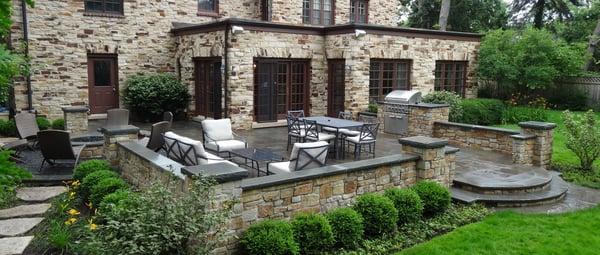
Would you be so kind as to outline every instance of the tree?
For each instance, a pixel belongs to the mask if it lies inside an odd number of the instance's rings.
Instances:
[[[451,0],[442,0],[439,17],[439,21],[438,23],[440,27],[440,30],[444,31],[448,30],[447,29],[448,16],[450,11]]]
[[[597,45],[600,39],[600,20],[599,18],[596,26],[592,34],[590,37],[587,51],[589,55],[593,56],[597,49]],[[591,57],[586,64],[584,68],[585,71],[592,71],[593,68],[596,63],[595,58]]]
[[[591,110],[581,115],[577,115],[573,114],[567,110],[563,114],[563,118],[567,132],[566,139],[566,147],[573,152],[580,159],[580,169],[587,171],[591,171],[593,168],[593,164],[600,156],[600,126],[597,122],[595,113]]]
[[[580,0],[513,0],[512,5],[511,14],[515,23],[520,24],[529,23],[533,18],[533,23],[536,28],[540,28],[544,27],[545,21],[550,21],[556,19],[562,21],[573,18],[573,15],[569,4],[577,6],[582,6]]]
[[[448,17],[447,30],[469,32],[482,32],[505,27],[508,20],[508,14],[507,5],[501,0],[452,0]],[[406,26],[419,28],[434,29],[438,28],[439,16],[441,8],[442,0],[404,0],[403,5],[408,7],[409,11],[403,12],[409,17],[405,24]]]

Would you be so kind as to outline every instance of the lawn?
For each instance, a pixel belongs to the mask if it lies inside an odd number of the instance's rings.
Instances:
[[[413,254],[552,254],[597,254],[600,250],[600,236],[597,231],[600,227],[600,206],[578,212],[555,215],[545,215],[539,214],[525,215],[513,212],[498,212],[479,222],[458,229],[448,234],[433,239],[429,242],[421,244],[403,251],[398,255]]]

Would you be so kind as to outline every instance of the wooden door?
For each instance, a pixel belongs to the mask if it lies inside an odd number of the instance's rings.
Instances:
[[[99,114],[106,113],[107,109],[119,108],[118,70],[117,65],[117,55],[88,55],[88,79],[89,101],[90,109],[92,114]]]
[[[263,61],[256,61],[255,82],[255,118],[257,122],[269,122],[277,120],[276,107],[276,92],[277,81],[275,75],[277,66],[276,62],[263,60]]]
[[[197,114],[216,119],[222,118],[222,86],[221,63],[221,58],[200,58],[194,60],[195,64],[195,105]]]
[[[331,117],[337,117],[339,112],[345,111],[345,60],[341,59],[332,59],[328,61],[328,96],[327,103],[328,115]]]

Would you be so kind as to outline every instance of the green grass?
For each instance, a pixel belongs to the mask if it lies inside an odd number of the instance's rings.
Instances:
[[[577,212],[557,215],[544,215],[540,214],[526,215],[513,212],[501,212],[493,214],[484,220],[458,229],[448,234],[433,239],[429,242],[423,243],[412,248],[402,251],[400,255],[419,254],[500,254],[505,255],[516,254],[598,254],[600,250],[600,236],[597,232],[600,228],[600,206],[590,209]]]

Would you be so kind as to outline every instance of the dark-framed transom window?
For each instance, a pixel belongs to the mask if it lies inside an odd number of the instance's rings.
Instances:
[[[333,19],[334,11],[334,7],[333,0],[303,0],[303,24],[322,25],[331,25],[334,23]]]
[[[435,78],[435,82],[434,89],[437,91],[449,91],[454,92],[464,97],[466,85],[466,77],[467,61],[436,61]]]
[[[91,13],[100,13],[113,14],[122,15],[124,14],[123,5],[123,0],[84,0],[85,11]]]
[[[198,0],[198,11],[201,13],[218,13],[219,0]]]
[[[351,0],[350,13],[350,22],[353,23],[367,23],[368,21],[368,0]]]
[[[370,66],[369,98],[369,103],[375,103],[384,100],[386,95],[394,90],[410,90],[411,60],[394,60],[372,59]]]

